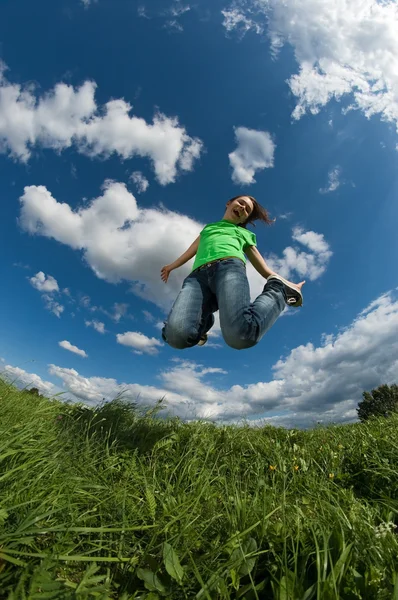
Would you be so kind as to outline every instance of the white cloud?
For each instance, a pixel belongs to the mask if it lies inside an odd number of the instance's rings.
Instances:
[[[135,353],[140,354],[144,353],[151,355],[156,355],[160,351],[157,349],[163,345],[158,339],[154,337],[150,338],[143,334],[139,332],[133,332],[129,331],[122,334],[117,334],[116,337],[119,344],[130,347],[135,349]]]
[[[40,393],[48,397],[52,396],[60,392],[59,388],[50,382],[44,380],[38,375],[33,373],[29,373],[20,368],[9,365],[5,365],[3,373],[7,378],[10,381],[15,385],[21,388],[29,388],[34,387],[38,389]]]
[[[207,369],[193,361],[176,360],[171,368],[162,370],[158,377],[161,384],[159,388],[129,384],[117,385],[115,381],[96,378],[84,379],[81,385],[79,374],[68,371],[69,382],[73,381],[73,392],[91,399],[94,389],[100,397],[99,387],[111,385],[114,397],[122,387],[129,392],[139,393],[143,401],[150,398],[156,399],[165,396],[171,412],[185,419],[200,418],[210,418],[216,420],[235,421],[260,415],[268,411],[281,413],[266,420],[273,424],[292,427],[312,425],[315,421],[329,421],[342,422],[355,420],[357,403],[362,399],[362,391],[372,389],[383,383],[391,384],[395,381],[398,365],[398,301],[394,301],[390,294],[386,294],[377,299],[354,320],[352,324],[337,334],[328,334],[320,346],[309,344],[296,347],[289,354],[274,365],[274,379],[267,381],[259,381],[244,386],[231,384],[226,390],[208,382],[209,375],[217,378],[227,376],[230,382],[232,375],[218,368]],[[63,374],[57,371],[58,376],[65,379]]]
[[[69,341],[65,340],[63,340],[58,343],[60,347],[64,348],[64,349],[83,357],[87,357],[88,356],[84,350],[80,349],[76,346],[72,345]]]
[[[54,299],[54,294],[59,293],[59,287],[55,278],[50,275],[46,275],[41,271],[29,279],[31,285],[41,293],[45,306],[45,308],[54,314],[59,318],[64,310],[64,306]]]
[[[279,215],[278,214],[278,218],[283,220],[287,220],[291,217],[293,213],[291,212],[286,212],[288,213],[283,213]]]
[[[178,413],[183,414],[187,410],[185,404],[190,400],[179,395],[161,388],[153,386],[130,383],[118,383],[114,378],[92,377],[82,377],[75,369],[62,368],[53,364],[48,366],[50,374],[59,377],[62,381],[65,388],[78,399],[89,404],[96,404],[104,399],[111,400],[120,395],[127,400],[135,401],[140,405],[154,405],[163,397],[167,394],[167,403],[172,412],[175,407]]]
[[[352,323],[336,334],[324,335],[319,346],[309,343],[293,348],[285,358],[281,358],[273,367],[274,377],[269,381],[256,381],[245,386],[232,384],[233,375],[220,368],[215,367],[207,368],[192,361],[175,359],[171,367],[164,367],[158,376],[160,385],[156,387],[132,383],[119,383],[115,379],[98,377],[84,377],[75,370],[49,365],[49,372],[62,380],[64,388],[78,399],[91,404],[99,403],[103,398],[110,400],[122,393],[125,398],[146,405],[153,405],[161,398],[165,397],[168,413],[185,419],[208,418],[217,421],[238,422],[244,418],[257,417],[248,423],[254,425],[266,422],[279,426],[294,427],[308,427],[319,421],[349,422],[356,419],[356,408],[364,390],[370,390],[384,383],[390,384],[397,382],[398,362],[398,302],[391,293],[386,293],[369,304]],[[49,386],[47,394],[55,393],[56,389],[54,385],[14,367],[7,366],[8,372],[21,374],[23,381],[40,389],[40,382]],[[278,414],[265,419],[259,417],[268,411]],[[230,388],[225,387],[226,377]]]
[[[191,7],[188,5],[183,5],[180,0],[176,0],[172,5],[161,14],[172,17],[166,21],[163,27],[167,29],[176,31],[181,32],[183,31],[183,27],[179,20],[182,15],[190,11]]]
[[[130,179],[133,181],[137,188],[137,193],[142,193],[146,191],[149,186],[149,183],[145,176],[139,171],[135,171],[131,174]]]
[[[114,303],[113,308],[113,313],[110,313],[110,317],[117,323],[121,320],[120,319],[126,316],[129,305],[125,303]]]
[[[228,372],[220,368],[204,368],[203,365],[187,360],[180,360],[178,359],[173,362],[177,363],[174,368],[162,371],[159,377],[165,388],[177,393],[190,396],[194,394],[195,402],[217,402],[219,399],[219,391],[204,383],[205,377],[210,374],[220,374],[227,375]]]
[[[189,5],[185,5],[180,2],[182,1],[176,0],[169,10],[170,14],[174,17],[178,17],[187,12],[191,10],[191,8]]]
[[[320,190],[318,191],[323,194],[329,193],[335,191],[341,184],[340,177],[341,173],[341,169],[338,165],[329,171],[328,176],[328,183],[327,187],[318,189]]]
[[[133,282],[131,290],[137,295],[156,304],[164,310],[168,310],[181,288],[183,280],[189,273],[192,267],[192,261],[172,273],[166,286],[160,279],[160,269],[165,264],[171,263],[187,249],[204,226],[185,216],[163,209],[139,209],[134,197],[122,183],[106,182],[102,196],[93,200],[90,204],[72,211],[69,205],[58,203],[44,186],[27,186],[21,200],[20,226],[30,233],[51,237],[77,250],[83,250],[85,259],[98,277],[114,283],[124,280]],[[315,280],[324,272],[332,254],[322,234],[303,230],[296,227],[293,231],[293,241],[305,246],[305,251],[297,245],[285,248],[281,258],[274,254],[265,257],[272,268],[283,276],[289,278],[295,272],[300,276]],[[247,273],[250,285],[252,299],[262,292],[265,279],[248,263]],[[113,315],[103,309],[99,309],[117,322],[126,315],[128,304],[115,303]],[[211,334],[219,331],[219,324],[217,320]],[[171,229],[174,233],[172,240],[169,234]]]
[[[85,320],[85,324],[88,328],[90,326],[92,327],[98,332],[102,334],[104,334],[106,330],[105,331],[105,327],[104,323],[101,322],[96,320],[88,321],[90,320]]]
[[[292,281],[298,282],[303,279],[314,281],[324,273],[333,254],[323,235],[312,231],[305,231],[299,227],[294,227],[292,231],[292,240],[306,249],[301,249],[299,245],[289,246],[284,249],[281,257],[274,253],[263,256],[270,268],[282,276]],[[260,275],[248,261],[247,264],[247,275],[250,287],[250,293],[252,302],[262,291],[265,283],[264,278]],[[286,309],[282,315],[295,314],[291,309]]]
[[[80,297],[79,300],[80,305],[84,307],[85,308],[90,308],[91,304],[91,299],[88,295],[84,295]]]
[[[114,153],[124,160],[137,155],[151,159],[157,180],[163,185],[174,182],[179,172],[192,170],[194,161],[199,158],[202,148],[202,142],[197,138],[190,137],[179,123],[177,117],[169,117],[159,112],[154,117],[152,123],[148,123],[142,118],[129,115],[133,107],[123,99],[114,99],[109,101],[102,107],[97,106],[95,99],[96,83],[87,80],[78,88],[59,82],[52,90],[37,98],[32,88],[10,83],[4,76],[6,66],[0,62],[0,152],[9,153],[15,158],[25,162],[29,160],[34,146],[39,145],[59,152],[72,146],[79,152],[91,157],[107,157]]]
[[[165,22],[164,27],[165,29],[172,30],[176,31],[181,32],[183,31],[183,27],[179,22],[177,19],[172,19]]]
[[[104,185],[103,194],[89,203],[82,205],[74,210],[67,204],[58,202],[44,186],[29,186],[24,188],[24,195],[20,198],[21,206],[19,222],[21,227],[30,234],[36,234],[52,238],[78,251],[82,251],[85,260],[99,278],[115,283],[125,280],[132,282],[132,290],[135,294],[152,302],[163,308],[169,308],[181,287],[183,280],[192,268],[192,261],[172,273],[166,286],[160,278],[161,266],[172,262],[188,248],[199,234],[203,226],[190,218],[163,208],[138,208],[135,197],[126,188],[125,184],[107,181]]]
[[[268,131],[259,131],[242,127],[234,128],[237,145],[236,150],[229,154],[230,163],[233,169],[232,178],[235,183],[251,184],[255,182],[254,176],[257,171],[266,168],[273,167],[275,145]]]
[[[48,292],[50,293],[55,291],[59,292],[59,287],[57,282],[53,276],[49,275],[46,276],[41,270],[37,274],[29,279],[30,282],[34,288],[41,292]]]
[[[262,26],[247,16],[237,8],[226,9],[221,11],[224,18],[222,25],[229,31],[233,31],[237,29],[244,35],[247,31],[252,30],[256,33],[259,34],[263,33],[264,29]]]
[[[146,321],[149,322],[153,323],[155,319],[155,318],[150,312],[146,310],[142,310],[142,312],[144,315]]]
[[[150,19],[149,18],[147,14],[146,15],[146,10],[145,6],[142,5],[137,8],[137,11],[139,17]]]
[[[274,54],[287,42],[293,47],[299,70],[288,81],[291,90],[298,100],[292,116],[297,120],[307,112],[315,114],[333,98],[340,100],[345,94],[352,99],[351,107],[362,111],[366,116],[379,115],[382,119],[394,123],[398,129],[398,4],[391,0],[337,0],[330,2],[323,0],[252,0],[242,3],[240,12],[249,18],[254,8],[262,13],[268,25],[268,32]],[[230,30],[234,22],[230,21]]]
[[[324,345],[317,347],[310,343],[298,347],[291,351],[287,358],[277,362],[274,367],[275,377],[280,383],[281,393],[279,406],[293,410],[299,408],[304,412],[317,414],[316,404],[320,401],[323,411],[332,411],[334,420],[339,420],[347,413],[354,417],[353,409],[361,398],[362,391],[371,389],[383,383],[390,384],[397,381],[398,355],[398,302],[392,298],[392,294],[384,294],[377,299],[355,319],[351,325],[335,335],[331,334],[326,336]]]
[[[266,257],[266,261],[272,269],[284,277],[291,280],[293,273],[297,273],[298,277],[307,278],[312,281],[320,277],[325,271],[332,255],[333,254],[323,235],[312,231],[305,231],[299,227],[294,227],[292,236],[293,240],[306,247],[308,250],[301,250],[297,247],[289,246],[284,249],[281,258],[272,253]]]
[[[51,296],[47,294],[43,294],[42,298],[45,304],[45,308],[54,314],[59,318],[64,311],[64,306],[62,305],[58,302]]]

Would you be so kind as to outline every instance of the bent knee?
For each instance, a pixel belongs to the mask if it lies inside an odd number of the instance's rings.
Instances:
[[[198,335],[196,331],[179,326],[171,326],[168,324],[163,328],[162,335],[165,342],[172,347],[176,349],[183,349],[191,347],[197,343],[197,339]]]
[[[228,346],[234,349],[241,350],[250,348],[256,345],[258,341],[254,340],[246,339],[237,337],[229,336],[224,336],[225,341]]]

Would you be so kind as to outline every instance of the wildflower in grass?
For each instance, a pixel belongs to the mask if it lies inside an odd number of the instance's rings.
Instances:
[[[334,477],[334,473],[329,473],[329,479],[333,479]]]
[[[275,471],[276,470],[276,466],[270,465],[269,468],[271,471]]]
[[[299,466],[298,465],[294,465],[294,469],[296,472],[299,468]]]
[[[388,522],[384,522],[382,523],[378,526],[374,528],[375,533],[376,537],[380,538],[384,538],[388,533],[393,533],[393,530],[397,528],[397,525],[390,521]]]

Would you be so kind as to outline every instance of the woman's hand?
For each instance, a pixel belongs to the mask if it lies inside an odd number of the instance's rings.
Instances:
[[[163,266],[161,270],[161,279],[166,283],[168,279],[170,272],[173,270],[170,265],[165,265],[167,266]]]

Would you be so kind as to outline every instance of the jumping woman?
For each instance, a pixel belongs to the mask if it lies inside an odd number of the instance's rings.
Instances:
[[[227,202],[225,213],[222,220],[206,225],[192,245],[177,260],[161,269],[161,279],[166,283],[171,271],[181,266],[196,255],[192,271],[186,278],[162,330],[162,339],[175,349],[182,349],[205,344],[208,332],[214,324],[214,312],[219,311],[221,329],[224,340],[231,347],[239,350],[252,347],[257,344],[283,311],[286,304],[293,307],[301,306],[303,302],[301,289],[305,281],[295,284],[288,281],[270,269],[257,249],[255,234],[247,230],[247,225],[261,219],[266,225],[272,223],[267,211],[251,196],[235,196]],[[267,280],[261,293],[251,304],[249,285],[246,273],[246,257],[260,274]]]

